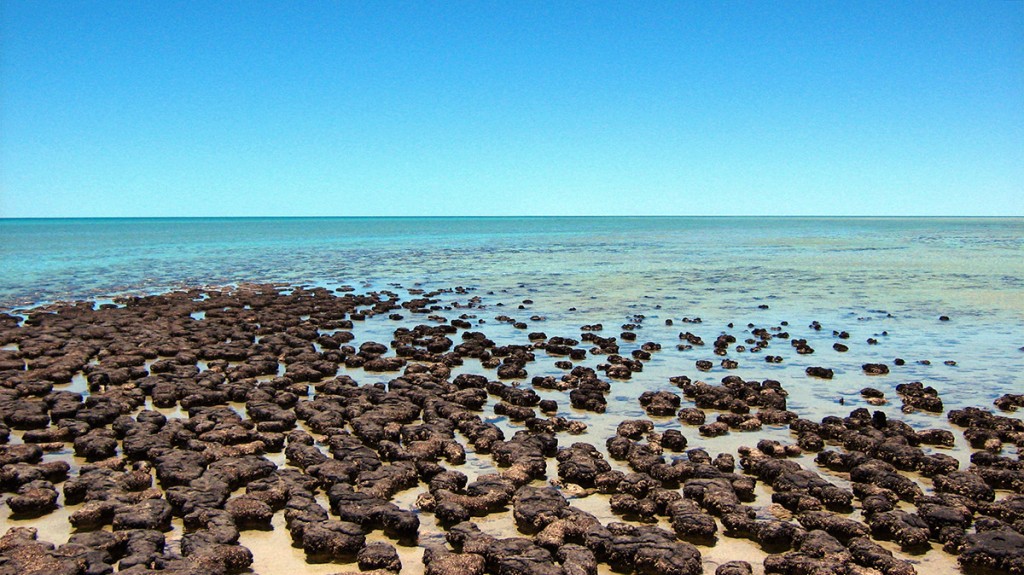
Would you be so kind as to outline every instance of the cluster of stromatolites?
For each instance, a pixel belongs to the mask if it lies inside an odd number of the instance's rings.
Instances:
[[[622,572],[692,575],[704,572],[698,545],[713,545],[718,536],[750,539],[770,554],[762,563],[766,573],[915,573],[914,567],[875,542],[887,539],[914,553],[938,544],[967,568],[1024,574],[1024,467],[1018,453],[1024,441],[1024,421],[973,408],[948,412],[976,451],[967,470],[950,456],[921,449],[954,444],[953,433],[940,429],[921,430],[864,408],[813,422],[788,409],[786,388],[777,380],[747,381],[732,375],[712,384],[682,375],[635,396],[651,419],[624,419],[602,446],[571,440],[588,426],[558,413],[606,412],[608,391],[637,372],[663,347],[655,342],[633,343],[643,316],[634,316],[617,337],[600,336],[601,324],[582,325],[578,337],[531,332],[518,344],[498,345],[471,322],[482,301],[461,288],[428,293],[413,289],[405,302],[391,291],[368,293],[249,285],[124,298],[116,305],[60,304],[0,318],[0,489],[13,518],[37,517],[55,511],[62,492],[74,534],[60,546],[38,540],[34,528],[12,527],[0,539],[0,574],[191,573],[209,575],[246,571],[253,553],[238,542],[240,530],[267,528],[282,513],[289,537],[313,561],[356,562],[360,571],[397,572],[403,567],[393,544],[365,539],[376,530],[402,545],[422,539],[421,513],[432,514],[447,543],[427,546],[422,557],[429,574],[595,574],[600,563]],[[688,448],[685,424],[710,437],[788,424],[795,443],[762,440],[733,454]],[[714,340],[714,355],[765,349],[789,333],[758,328],[745,343],[725,334]],[[908,410],[943,411],[937,391],[914,381],[895,388]],[[373,315],[401,323],[389,344],[355,341],[353,327]],[[621,521],[604,522],[570,503],[571,496],[604,493]],[[473,520],[510,509],[521,537],[496,538]],[[500,472],[470,478],[460,470],[469,451],[491,458]],[[851,481],[845,489],[791,457],[817,451],[816,464]],[[528,376],[539,356],[553,359],[562,376]],[[351,377],[357,370],[395,374],[389,383],[361,384]],[[759,481],[771,490],[774,514],[753,505]],[[720,575],[751,573],[751,564],[736,560],[718,566]],[[421,490],[412,509],[397,506],[393,496],[407,489]],[[491,421],[487,409],[521,426],[511,437]],[[496,376],[451,372],[469,359]],[[703,346],[703,337],[685,331],[679,350]],[[1006,395],[995,402],[1003,410],[1023,405],[1022,396]],[[164,537],[177,517],[184,533],[172,546]],[[868,404],[884,403],[884,391],[865,387]],[[815,353],[805,340],[790,339],[797,354]],[[887,374],[885,364],[864,364],[865,374]],[[535,390],[562,392],[566,401],[543,399]],[[814,366],[807,375],[829,379],[833,370]],[[999,454],[1006,443],[1018,446],[1017,459]],[[934,487],[925,491],[910,473],[930,478]],[[88,384],[82,393],[67,390],[81,376]],[[266,455],[283,452],[287,465],[278,466]],[[655,421],[678,421],[672,429],[657,431]],[[463,298],[463,303],[441,304],[441,297]],[[701,360],[697,371],[711,370],[711,361]],[[526,323],[498,316],[522,330]],[[558,478],[547,477],[552,461]]]

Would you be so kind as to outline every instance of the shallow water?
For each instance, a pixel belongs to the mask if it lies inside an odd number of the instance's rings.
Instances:
[[[116,220],[0,221],[0,307],[15,308],[64,299],[93,298],[104,304],[121,294],[157,292],[183,285],[273,282],[379,289],[435,288],[461,285],[473,289],[468,296],[442,295],[445,304],[481,295],[484,307],[438,311],[449,320],[464,314],[498,344],[524,343],[531,330],[579,339],[582,324],[604,323],[603,337],[619,336],[620,326],[643,314],[636,342],[619,341],[624,357],[647,340],[663,346],[630,381],[613,381],[606,415],[572,410],[563,392],[537,390],[542,397],[559,401],[560,415],[585,421],[590,428],[581,436],[560,435],[560,446],[586,440],[601,449],[621,419],[646,417],[636,400],[644,390],[677,390],[667,379],[678,374],[715,383],[727,375],[780,381],[789,393],[789,408],[812,421],[867,406],[919,428],[950,427],[943,415],[902,412],[895,385],[918,380],[939,390],[947,410],[968,406],[991,407],[994,398],[1024,388],[1024,219],[612,218],[391,219]],[[272,575],[295,572],[328,573],[355,569],[355,565],[306,565],[301,550],[292,548],[280,512],[271,532],[243,532],[242,542],[256,554],[253,571]],[[725,370],[710,345],[721,332],[749,338],[749,326],[784,329],[817,350],[813,355],[797,355],[784,339],[758,353],[729,351],[739,367]],[[680,428],[693,446],[730,454],[765,437],[791,444],[795,439],[784,426],[708,439],[671,417],[653,418],[659,430]],[[757,564],[763,555],[755,543],[721,537],[715,547],[700,546],[708,573],[718,563],[741,556]],[[378,317],[355,323],[356,341],[390,342],[395,327],[428,321],[420,316],[397,322]],[[33,522],[42,537],[61,543],[69,536],[66,508]],[[916,557],[919,573],[956,572],[955,559],[938,549]],[[614,520],[606,496],[593,495],[569,501],[608,522]],[[483,530],[502,536],[517,535],[510,513],[479,519]],[[458,468],[471,477],[495,471],[489,457],[472,455]],[[537,361],[527,366],[530,375],[561,375],[552,358],[539,351]],[[398,547],[408,573],[421,570],[421,547]],[[868,406],[858,392],[867,385],[885,391],[888,405]],[[393,375],[341,369],[362,384],[386,383]],[[678,334],[689,330],[701,336],[708,345],[680,352]],[[966,464],[972,451],[956,429],[957,446],[943,450]],[[865,376],[862,363],[886,363],[893,370],[886,376]],[[818,380],[803,373],[811,365],[834,369],[834,380]],[[797,459],[841,486],[847,479],[817,467],[809,455]],[[439,544],[430,514],[420,513],[426,539]],[[419,488],[398,494],[399,506],[412,509]],[[452,373],[489,373],[474,359]],[[493,420],[509,435],[524,426],[496,416]],[[523,330],[495,319],[504,314],[529,325]],[[707,358],[716,365],[710,372],[697,372],[694,362]],[[84,376],[61,388],[87,392]],[[0,513],[0,528],[20,523]],[[768,354],[785,356],[782,364],[765,363]],[[845,354],[831,348],[839,340],[851,347]],[[170,417],[186,417],[180,409],[160,410]],[[849,331],[850,339],[838,340],[832,331]],[[594,366],[603,358],[588,357],[582,364]]]
[[[820,311],[862,306],[891,308],[895,312],[944,308],[943,312],[998,309],[1022,314],[1024,282],[1024,219],[852,218],[587,218],[335,218],[0,220],[0,261],[5,272],[0,281],[0,306],[124,293],[129,290],[158,291],[177,286],[241,282],[319,282],[382,287],[389,282],[420,283],[442,287],[462,284],[488,290],[524,285],[544,309],[558,310],[549,303],[573,301],[579,308],[623,312],[624,307],[655,294],[685,313],[711,314],[713,309],[743,310],[760,298],[801,304],[801,310]]]

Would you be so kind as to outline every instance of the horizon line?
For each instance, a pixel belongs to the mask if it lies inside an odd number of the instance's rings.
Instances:
[[[252,219],[306,219],[310,220],[349,219],[554,219],[558,218],[567,219],[601,218],[612,219],[641,218],[650,219],[697,218],[711,219],[716,218],[763,218],[778,219],[795,218],[818,219],[1017,219],[1024,218],[1024,214],[1004,215],[873,215],[866,214],[852,215],[821,214],[811,215],[802,214],[762,215],[758,214],[696,215],[635,214],[631,215],[558,215],[546,214],[544,215],[349,215],[246,215],[242,216],[228,215],[212,215],[198,216],[192,215],[170,216],[0,216],[0,221],[53,220],[171,220],[190,219],[194,220],[233,219],[239,220]]]

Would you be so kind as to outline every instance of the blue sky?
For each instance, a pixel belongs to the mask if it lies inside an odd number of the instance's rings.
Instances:
[[[114,216],[671,214],[680,215],[1024,215],[1024,2],[640,2],[400,2],[67,2],[0,1],[0,217]]]

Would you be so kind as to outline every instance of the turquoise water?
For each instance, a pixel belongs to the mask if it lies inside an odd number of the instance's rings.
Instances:
[[[988,381],[984,399],[967,394],[961,401],[987,403],[993,393],[1024,390],[1024,298],[1024,218],[799,218],[555,217],[551,218],[309,218],[0,220],[0,307],[13,308],[59,300],[108,297],[124,293],[157,292],[184,286],[254,282],[281,282],[378,289],[395,285],[433,287],[465,286],[514,304],[527,297],[536,302],[530,307],[568,335],[584,323],[619,323],[640,312],[660,324],[665,318],[702,317],[706,326],[787,321],[802,327],[817,319],[830,330],[846,330],[862,341],[884,331],[891,334],[866,350],[880,362],[897,357],[956,360],[958,369],[911,374],[949,380],[953,394],[967,392],[955,381]],[[953,322],[937,322],[939,315],[952,316]],[[671,329],[659,337],[675,337]],[[852,362],[869,360],[860,354]]]
[[[264,281],[375,285],[398,282],[500,289],[519,286],[556,295],[599,296],[605,308],[621,312],[622,305],[649,294],[695,306],[743,306],[760,299],[773,300],[801,311],[885,307],[913,313],[939,312],[1024,317],[1024,219],[766,218],[268,218],[264,219],[142,219],[0,220],[0,307],[141,291],[159,291],[179,286]]]
[[[464,286],[510,305],[532,299],[531,312],[545,315],[545,329],[571,335],[584,323],[624,324],[633,313],[649,316],[642,336],[670,345],[680,328],[665,328],[664,318],[702,317],[704,338],[713,338],[728,324],[791,322],[796,337],[826,337],[817,347],[831,348],[831,329],[850,331],[853,341],[880,340],[856,353],[807,356],[806,361],[857,374],[860,363],[901,357],[933,361],[929,367],[909,362],[903,374],[948,387],[948,403],[988,405],[997,394],[1024,390],[1024,266],[1024,219],[892,218],[708,218],[558,217],[554,218],[320,218],[0,220],[0,307],[15,308],[59,300],[101,298],[127,293],[157,292],[184,286],[264,282],[354,287],[358,290],[421,286],[426,288]],[[766,364],[741,364],[739,376],[765,377]],[[692,366],[692,360],[660,356],[666,370]],[[804,358],[796,356],[781,369],[802,373]],[[825,325],[824,331],[803,333],[813,319]],[[940,365],[945,359],[958,362],[955,369]],[[952,322],[937,322],[939,315],[951,316]],[[850,375],[851,386],[861,378]]]

